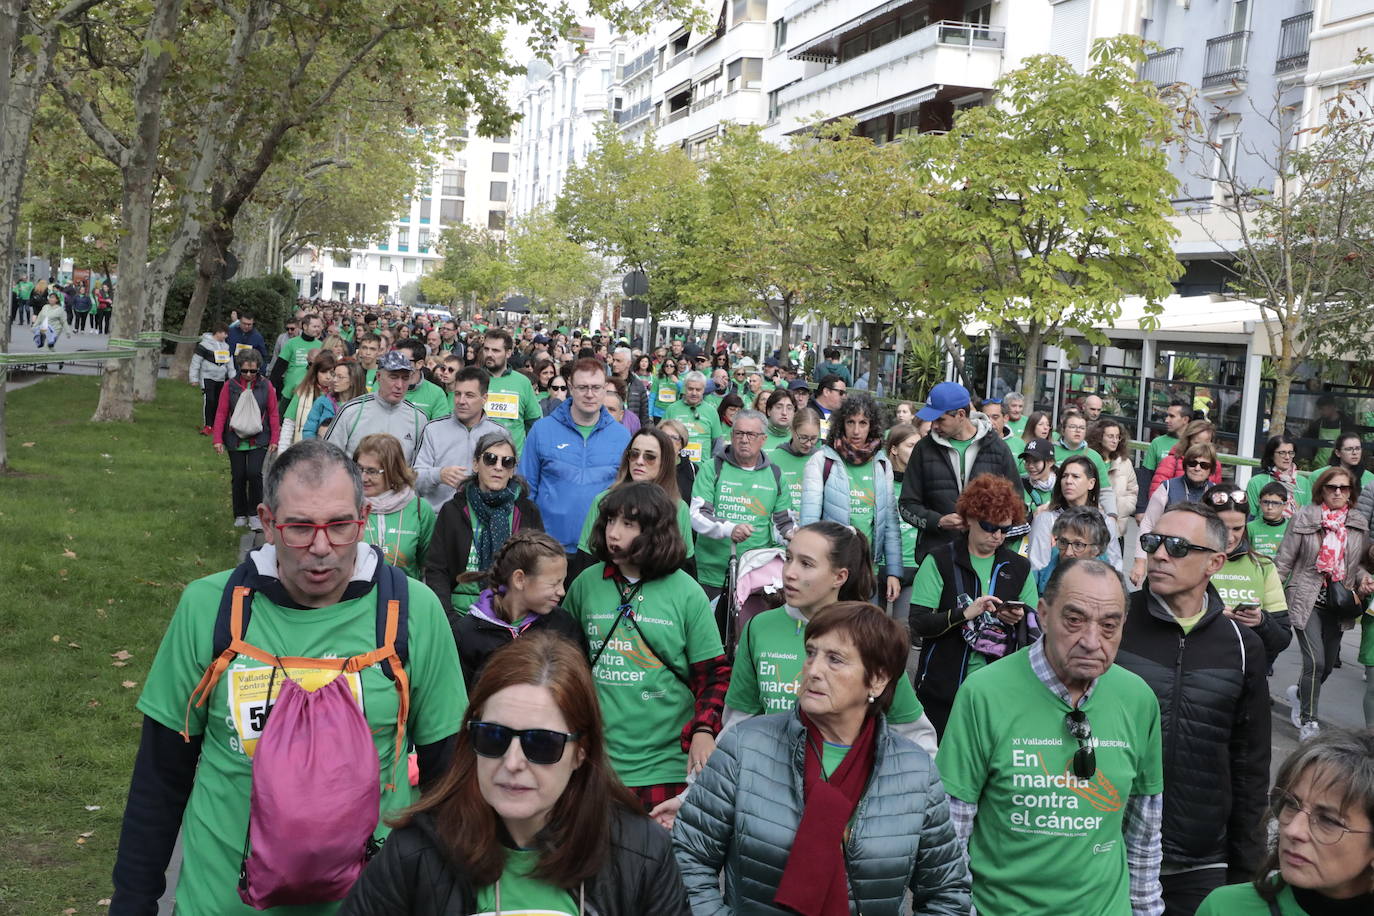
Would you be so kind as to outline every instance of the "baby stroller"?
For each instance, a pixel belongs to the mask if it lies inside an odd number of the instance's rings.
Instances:
[[[735,649],[744,628],[748,621],[764,611],[783,605],[782,578],[785,550],[778,547],[757,548],[737,555],[733,545],[727,568],[726,587],[719,600],[728,602],[725,612],[725,649],[728,657],[733,658]]]

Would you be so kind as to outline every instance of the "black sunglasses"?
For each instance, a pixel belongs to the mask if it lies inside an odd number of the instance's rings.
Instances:
[[[241,369],[238,374],[245,375],[255,375],[259,374],[259,369]]]
[[[498,456],[497,454],[489,452],[483,452],[481,456],[482,462],[489,467],[494,467],[499,463],[501,467],[508,470],[512,469],[516,466],[517,460],[514,456]]]
[[[1079,709],[1072,709],[1065,717],[1065,724],[1070,734],[1078,743],[1078,748],[1072,759],[1072,769],[1075,776],[1080,779],[1091,779],[1096,773],[1095,749],[1092,743],[1092,728],[1084,712]]]
[[[500,724],[479,721],[470,723],[469,732],[474,751],[479,756],[495,759],[504,757],[513,739],[519,738],[523,755],[530,764],[549,765],[558,763],[562,759],[568,741],[579,739],[580,733],[567,733],[544,729],[516,730]]]
[[[1183,559],[1191,551],[1206,553],[1213,553],[1218,552],[1212,548],[1192,544],[1182,537],[1178,536],[1167,536],[1151,533],[1140,535],[1140,544],[1145,553],[1154,554],[1162,544],[1170,557],[1177,559]]]
[[[569,387],[565,384],[563,385],[550,385],[549,388],[552,391],[567,391]]]
[[[1010,533],[1015,526],[1011,525],[1001,526],[995,525],[979,518],[978,522],[983,531],[989,534],[999,533],[1006,535]]]

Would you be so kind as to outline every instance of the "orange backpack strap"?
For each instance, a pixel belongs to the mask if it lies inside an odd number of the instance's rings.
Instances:
[[[393,777],[396,768],[405,756],[405,731],[409,713],[410,697],[409,678],[404,666],[404,662],[397,650],[397,640],[401,624],[402,613],[401,602],[393,597],[386,602],[382,645],[368,653],[346,659],[343,670],[347,672],[359,672],[375,664],[386,664],[398,692],[398,709],[396,731],[396,746],[391,773]],[[389,777],[387,787],[389,791],[394,791],[394,779]]]
[[[230,644],[212,660],[188,700],[184,725],[181,735],[186,742],[190,741],[189,722],[192,706],[198,708],[205,705],[223,673],[238,654],[240,648],[246,645],[242,640],[243,620],[246,603],[252,601],[253,589],[240,585],[232,588],[229,622]]]

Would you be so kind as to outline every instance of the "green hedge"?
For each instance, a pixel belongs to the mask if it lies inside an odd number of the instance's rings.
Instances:
[[[230,324],[230,311],[248,312],[256,316],[256,327],[269,344],[281,333],[296,306],[298,290],[296,285],[286,273],[214,283],[212,287],[199,331],[206,332],[219,323]],[[164,327],[177,334],[184,320],[195,283],[195,271],[187,266],[179,271],[169,292],[164,315]]]

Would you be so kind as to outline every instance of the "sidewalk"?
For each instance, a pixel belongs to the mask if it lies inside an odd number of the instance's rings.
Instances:
[[[6,382],[6,391],[14,391],[36,383],[53,374],[96,375],[103,371],[103,360],[80,361],[82,352],[102,352],[108,350],[109,335],[99,335],[83,332],[62,334],[51,353],[58,354],[72,354],[72,361],[35,367],[37,371],[28,371],[22,367],[12,368]],[[24,353],[35,352],[32,337],[32,328],[16,324],[11,327],[10,353]],[[166,377],[165,368],[159,372],[161,377]],[[45,350],[45,355],[51,355]]]

